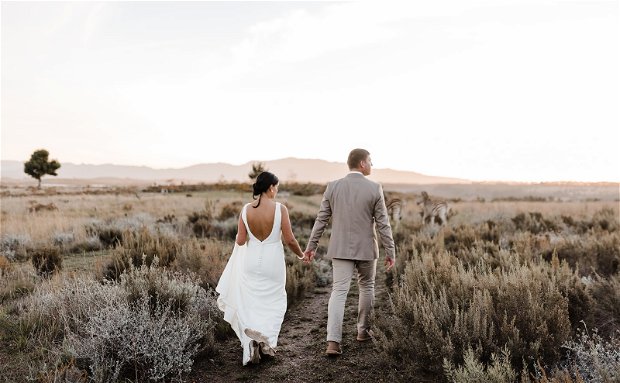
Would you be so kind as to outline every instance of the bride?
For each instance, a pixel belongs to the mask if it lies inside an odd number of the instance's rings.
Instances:
[[[274,200],[278,190],[279,179],[271,172],[262,172],[253,185],[253,197],[255,201],[244,206],[240,215],[236,240],[232,254],[215,290],[220,294],[217,301],[219,309],[224,312],[224,318],[231,326],[237,335],[243,348],[243,366],[249,362],[258,363],[262,354],[274,356],[279,333],[287,306],[287,300],[285,288],[286,276],[283,241],[300,259],[304,259],[304,255],[292,231],[287,208]]]

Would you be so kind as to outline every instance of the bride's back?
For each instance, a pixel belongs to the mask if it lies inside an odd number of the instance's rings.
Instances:
[[[265,198],[260,202],[259,206],[255,208],[257,201],[248,206],[246,211],[247,223],[251,232],[258,240],[263,241],[271,234],[274,225],[276,204],[274,201]]]

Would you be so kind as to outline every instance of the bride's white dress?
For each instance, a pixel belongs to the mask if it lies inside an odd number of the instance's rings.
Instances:
[[[250,344],[252,340],[246,333],[247,329],[256,331],[267,337],[270,348],[275,348],[287,306],[287,300],[285,288],[286,280],[286,272],[283,245],[281,239],[281,210],[280,203],[276,203],[274,223],[270,235],[263,241],[258,240],[251,232],[247,222],[247,209],[250,204],[244,206],[241,214],[249,239],[245,245],[240,246],[235,243],[234,249],[215,290],[220,294],[217,301],[219,309],[224,312],[224,318],[231,326],[237,335],[243,348],[243,365],[247,364],[250,359],[251,353]]]

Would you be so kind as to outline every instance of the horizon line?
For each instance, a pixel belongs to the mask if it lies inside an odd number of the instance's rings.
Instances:
[[[438,178],[449,178],[478,184],[483,183],[503,183],[526,184],[565,184],[569,183],[588,184],[620,184],[620,180],[599,180],[595,181],[591,180],[586,181],[580,180],[532,180],[496,179],[470,179],[453,176],[431,175],[412,170],[408,170],[376,167],[375,170],[384,170],[413,173],[423,176]],[[280,161],[289,159],[311,161],[321,161],[334,164],[342,164],[346,166],[346,161],[333,161],[317,158],[303,158],[290,156],[269,160],[251,160],[238,164],[220,161],[216,162],[202,162],[179,167],[155,167],[147,165],[139,165],[112,163],[110,162],[95,164],[97,163],[80,163],[69,161],[64,163],[80,166],[117,166],[126,167],[147,168],[153,170],[180,170],[202,165],[213,165],[222,164],[236,167],[254,163],[263,163]],[[95,179],[116,178],[114,177],[76,178],[66,178],[55,178],[58,179]],[[0,159],[0,162],[8,161],[24,163],[28,160]],[[10,177],[3,177],[0,170],[0,178],[13,179],[17,179]],[[26,179],[29,177],[22,177]]]

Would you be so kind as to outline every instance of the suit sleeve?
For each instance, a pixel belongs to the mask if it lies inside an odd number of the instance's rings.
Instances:
[[[392,232],[385,202],[383,190],[381,185],[379,185],[379,195],[375,203],[374,212],[376,227],[385,251],[386,257],[387,258],[395,259],[395,244],[393,239]]]
[[[318,214],[312,229],[307,248],[311,250],[315,250],[318,246],[318,242],[326,227],[332,214],[331,205],[328,197],[330,192],[329,183],[323,196]]]

